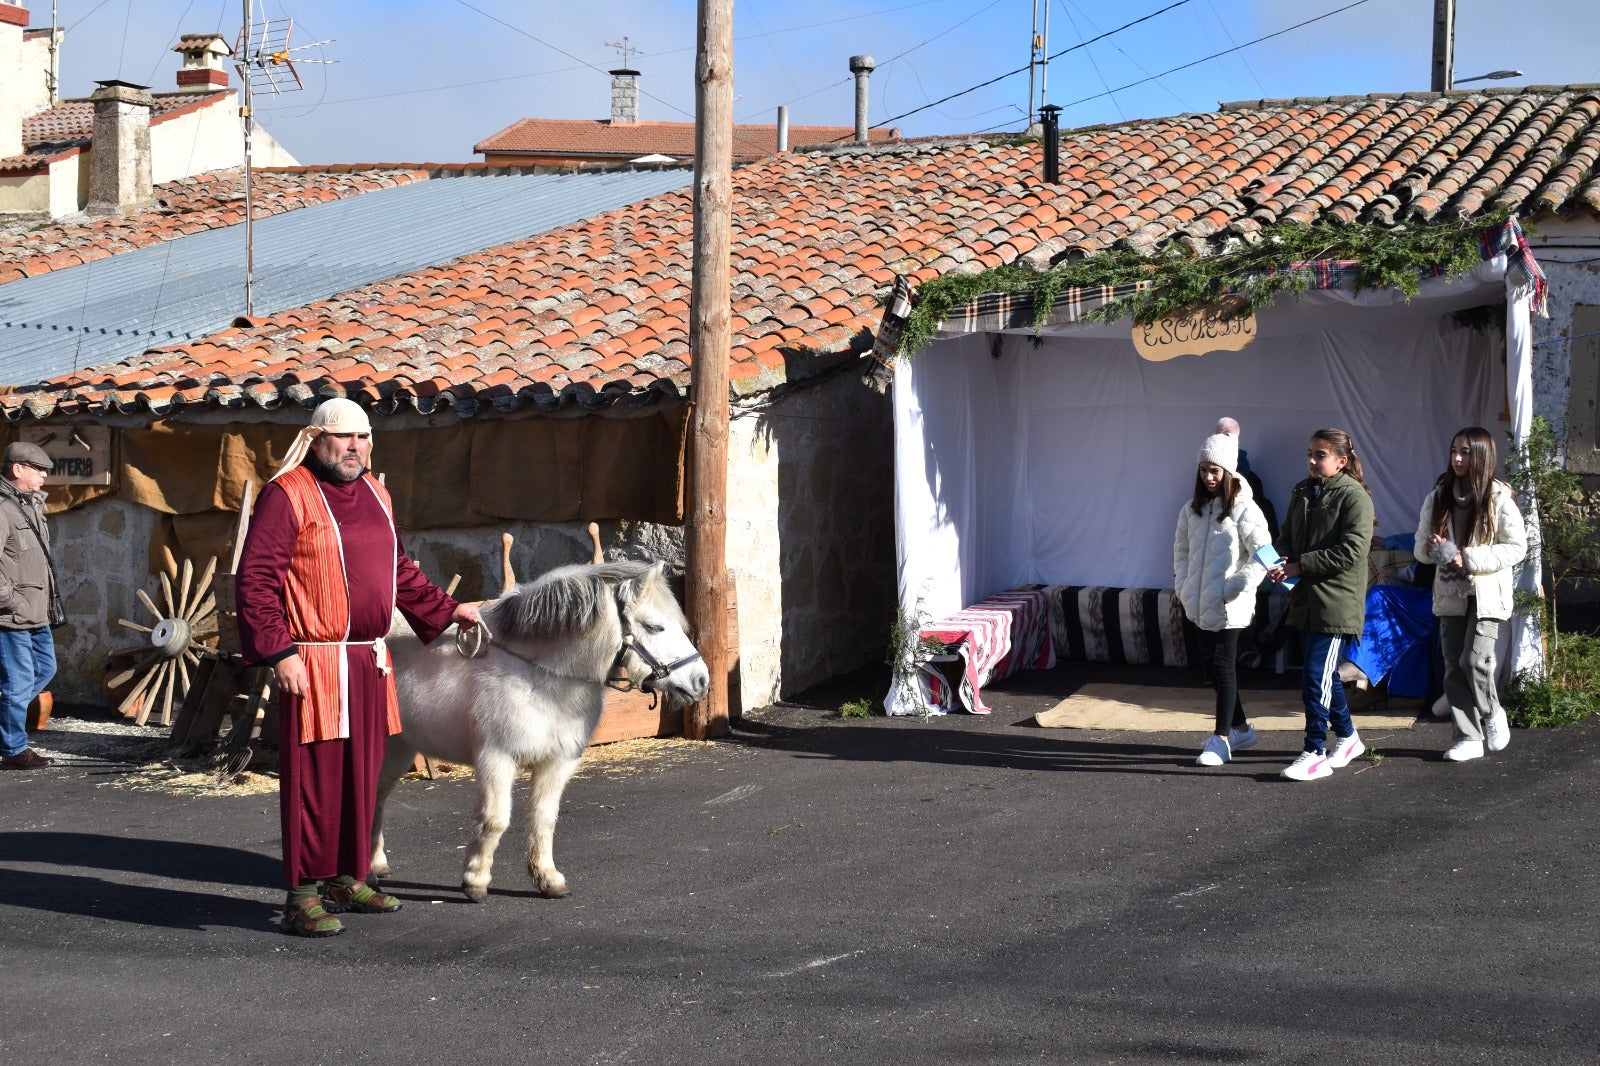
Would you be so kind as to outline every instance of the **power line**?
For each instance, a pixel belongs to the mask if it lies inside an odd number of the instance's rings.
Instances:
[[[1103,93],[1096,94],[1076,100],[1061,106],[1070,107],[1087,102],[1146,83],[1232,53],[1339,14],[1369,2],[1369,0],[1355,0],[1349,4],[1280,30],[1178,66],[1152,76],[1135,81]]]
[[[1031,69],[1032,63],[1000,75],[912,110],[875,124],[871,128],[881,128],[911,116]],[[1046,58],[1046,62],[1068,54],[1140,24],[1189,3],[1191,0],[1177,0],[1164,7],[1091,39],[1069,47]]]
[[[424,94],[547,76],[581,70],[591,69],[586,66],[573,66],[528,73],[432,87],[396,90],[367,96],[326,101],[320,99],[315,106],[326,106],[391,99],[409,95]],[[285,105],[281,106],[257,106],[256,111],[264,113],[298,111],[302,105]]]
[[[464,0],[455,0],[456,3],[541,45],[552,50],[597,73],[609,73],[601,68],[551,43]],[[640,89],[641,94],[671,110],[692,119],[693,115],[673,104]]]
[[[885,60],[878,66],[885,71],[889,66],[915,51],[952,32],[993,8],[1001,0],[991,0],[991,2],[968,15],[949,27]],[[807,95],[787,100],[785,104],[793,104],[844,83],[853,80],[853,76],[847,76]],[[803,29],[811,27],[798,27],[795,29]],[[757,113],[751,112],[752,117]],[[891,12],[879,12],[885,14]]]

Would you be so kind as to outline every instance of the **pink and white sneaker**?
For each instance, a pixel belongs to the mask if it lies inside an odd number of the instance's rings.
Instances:
[[[1292,763],[1280,772],[1280,776],[1286,779],[1298,781],[1309,781],[1331,776],[1333,769],[1327,756],[1321,753],[1303,751]]]
[[[1354,730],[1350,736],[1337,739],[1335,744],[1328,753],[1328,760],[1331,767],[1335,769],[1343,768],[1366,751],[1366,746]]]

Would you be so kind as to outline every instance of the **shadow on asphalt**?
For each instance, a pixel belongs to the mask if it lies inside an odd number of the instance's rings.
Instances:
[[[385,877],[380,880],[383,890],[406,902],[429,903],[436,901],[473,907],[485,905],[466,897],[459,884],[445,885]],[[532,889],[502,888],[496,880],[489,888],[490,903],[500,897],[538,901],[552,899]],[[512,874],[521,873],[522,868],[520,862],[512,867]],[[496,864],[496,877],[500,876]]]
[[[738,743],[790,752],[798,758],[885,762],[915,761],[936,764],[992,767],[1039,771],[1066,771],[1164,775],[1192,772],[1195,748],[1167,743],[1134,743],[1100,740],[1077,740],[1019,733],[997,733],[955,728],[934,728],[882,722],[845,722],[798,728],[747,719],[736,723],[728,739]]]
[[[47,872],[7,869],[7,903],[47,911],[175,929],[197,929],[220,926],[260,929],[268,925],[279,908],[263,902],[218,893],[127,882],[85,873]],[[86,868],[174,881],[179,884],[198,882],[234,884],[253,889],[280,881],[281,865],[274,859],[244,850],[178,841],[121,838],[96,834],[45,832],[0,832],[0,851],[10,863]]]
[[[1195,765],[1201,737],[1175,733],[1135,734],[1112,731],[1045,730],[1035,725],[1031,715],[1008,723],[1000,717],[953,715],[930,719],[931,725],[916,724],[913,719],[843,719],[821,708],[788,706],[780,716],[735,720],[726,741],[792,753],[796,758],[872,762],[924,762],[929,764],[1051,772],[1107,773],[1129,775],[1215,775],[1219,771]],[[1299,731],[1264,732],[1259,746],[1236,754],[1228,772],[1235,778],[1247,774],[1259,781],[1279,781],[1279,771],[1301,750]],[[1441,761],[1441,749],[1407,731],[1364,735],[1369,749],[1383,759],[1429,762]],[[1358,770],[1375,762],[1370,758],[1352,765]]]

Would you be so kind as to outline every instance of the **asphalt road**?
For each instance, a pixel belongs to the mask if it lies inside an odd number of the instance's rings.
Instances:
[[[741,723],[729,739],[592,770],[568,789],[555,854],[574,891],[563,901],[536,898],[522,866],[520,826],[507,835],[488,904],[468,903],[456,887],[474,799],[469,778],[403,782],[390,816],[391,890],[407,902],[397,915],[348,917],[345,935],[315,942],[280,934],[275,796],[177,796],[116,787],[119,765],[0,775],[0,1048],[7,1062],[74,1063],[891,1063],[1128,1062],[1595,1063],[1600,1043],[1600,847],[1595,803],[1600,725],[1516,734],[1506,753],[1459,767],[1439,760],[1449,727],[1432,721],[1368,742],[1383,754],[1315,783],[1283,783],[1275,774],[1298,748],[1298,735],[1277,733],[1220,771],[1193,767],[1200,736],[1039,730],[1028,722],[1077,683],[1068,668],[985,693],[996,713],[925,720],[840,720],[834,713],[851,683]]]

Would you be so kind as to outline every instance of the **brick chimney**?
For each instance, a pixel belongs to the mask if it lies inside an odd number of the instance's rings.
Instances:
[[[209,92],[228,88],[229,76],[223,65],[223,57],[231,55],[232,50],[225,42],[221,35],[213,33],[183,34],[172,50],[182,55],[184,61],[177,73],[177,88],[183,92]]]
[[[152,177],[150,121],[154,100],[144,87],[114,80],[97,82],[98,87],[90,97],[94,109],[87,212],[92,215],[125,214],[150,207],[154,204]]]
[[[637,81],[640,71],[624,68],[610,70],[612,82],[611,123],[616,124],[635,124],[638,120],[638,90]]]
[[[7,0],[0,0],[0,82],[8,81],[21,73],[25,58],[24,32],[29,20],[29,12],[24,8]],[[22,152],[22,122],[25,111],[25,94],[12,87],[0,91],[0,160]]]

